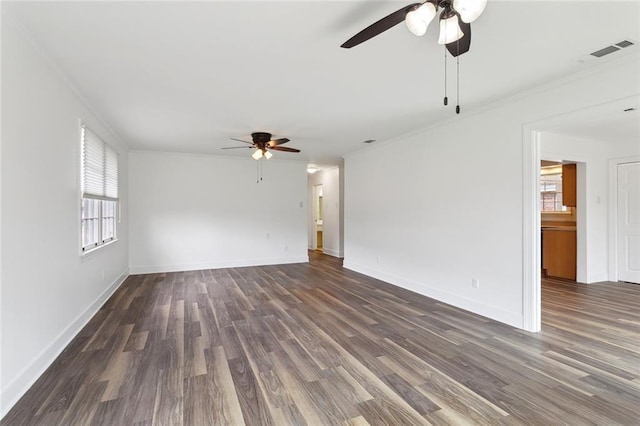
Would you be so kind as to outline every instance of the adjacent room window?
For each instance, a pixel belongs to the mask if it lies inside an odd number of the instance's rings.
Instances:
[[[540,179],[541,211],[543,212],[567,212],[567,207],[563,206],[562,193],[562,167],[561,166],[543,167],[542,166]]]
[[[81,159],[81,190],[82,194],[81,211],[81,244],[83,253],[89,251],[116,239],[118,203],[118,154],[94,133],[83,124],[81,130],[81,148],[82,152]]]

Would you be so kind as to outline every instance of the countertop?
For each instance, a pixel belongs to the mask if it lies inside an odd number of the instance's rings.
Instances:
[[[541,226],[542,231],[562,231],[575,232],[577,227],[573,226],[551,226],[545,225],[547,226]]]

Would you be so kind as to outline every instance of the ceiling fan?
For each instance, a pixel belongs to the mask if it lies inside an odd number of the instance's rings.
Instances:
[[[235,149],[246,148],[255,149],[255,152],[251,155],[255,160],[259,160],[262,158],[270,159],[273,155],[269,150],[280,151],[297,153],[302,152],[298,149],[280,146],[290,141],[288,138],[272,139],[272,134],[265,132],[255,132],[251,134],[252,138],[252,142],[241,140],[242,139],[230,138],[233,140],[249,144],[249,146],[224,147],[220,149]]]
[[[354,36],[340,46],[344,48],[351,48],[368,40],[393,27],[401,22],[405,21],[410,31],[417,36],[421,36],[425,34],[428,26],[435,17],[439,10],[442,10],[440,17],[440,34],[438,44],[444,44],[452,56],[456,57],[468,51],[470,47],[471,37],[470,23],[476,20],[481,14],[486,6],[487,0],[428,0],[424,2],[411,4],[396,11],[377,21]]]
[[[456,113],[460,114],[459,89],[459,56],[469,51],[471,42],[471,32],[470,23],[476,20],[482,13],[486,6],[487,0],[427,0],[423,2],[410,4],[384,17],[358,33],[340,46],[344,48],[350,48],[358,45],[370,39],[395,26],[404,20],[408,28],[414,35],[421,36],[425,34],[429,25],[441,9],[439,20],[440,26],[440,32],[438,43],[446,46],[444,68],[445,81],[444,90],[444,105],[448,106],[447,87],[447,79],[446,54],[447,50],[456,59],[457,81],[457,98]]]

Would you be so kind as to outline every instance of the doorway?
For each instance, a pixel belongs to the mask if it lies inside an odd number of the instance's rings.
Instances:
[[[640,97],[634,95],[603,104],[570,112],[523,125],[523,175],[523,329],[534,332],[541,330],[541,224],[539,211],[540,195],[540,160],[549,158],[575,161],[577,165],[577,186],[584,189],[578,194],[577,241],[577,281],[587,283],[605,281],[618,281],[619,261],[617,191],[617,164],[640,161],[637,151],[637,138],[628,130],[637,128],[637,122],[629,105],[638,105]],[[551,149],[546,142],[549,135],[571,136],[575,141],[558,143]],[[615,146],[607,136],[615,133]],[[595,139],[590,137],[597,134],[607,137]],[[608,158],[609,167],[608,175],[606,164]]]
[[[555,161],[543,159],[540,164],[540,204],[541,242],[541,274],[543,278],[558,278],[579,281],[578,276],[583,277],[584,273],[578,274],[578,263],[577,259],[578,245],[578,218],[578,193],[584,188],[577,188],[577,164],[573,162],[561,161]]]
[[[323,251],[323,184],[313,185],[313,217],[315,229],[314,228],[313,236],[314,242],[313,246],[316,250]]]

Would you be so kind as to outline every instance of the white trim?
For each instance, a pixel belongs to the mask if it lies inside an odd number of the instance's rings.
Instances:
[[[129,271],[131,275],[155,273],[177,272],[226,268],[259,266],[285,264],[304,263],[309,262],[308,255],[304,256],[276,258],[262,258],[242,259],[219,261],[214,261],[198,263],[158,265],[134,266],[129,266]]]
[[[110,246],[120,241],[117,237],[114,239],[106,242],[96,246],[95,247],[90,249],[91,250],[82,251],[82,248],[80,253],[81,261],[83,262],[87,260],[96,256],[97,254],[102,252],[100,249]]]
[[[617,181],[617,169],[619,165],[629,163],[640,162],[640,156],[631,156],[629,157],[614,158],[609,160],[609,203],[608,214],[609,218],[608,237],[608,256],[609,260],[608,269],[608,276],[604,280],[618,282],[618,240],[617,205],[618,201],[617,196],[618,192]]]
[[[499,308],[482,303],[447,292],[441,290],[424,283],[411,280],[391,274],[385,273],[361,264],[345,261],[344,268],[369,276],[395,286],[403,288],[419,294],[468,311],[506,324],[518,328],[522,328],[523,319],[519,313],[505,311]]]
[[[606,272],[602,272],[598,273],[593,273],[591,274],[589,282],[583,283],[585,284],[589,284],[601,282],[606,281],[608,281],[608,273]]]
[[[322,250],[324,254],[339,258],[343,258],[344,256],[345,255],[341,252],[335,250],[324,248]]]
[[[3,241],[2,236],[2,225],[3,221],[1,219],[3,209],[2,206],[3,202],[2,193],[2,177],[3,173],[0,173],[0,300],[2,300],[2,291],[3,287],[2,282],[2,262],[3,257],[2,252]],[[3,395],[4,393],[0,388],[0,420],[4,417],[5,411],[9,411],[5,407]],[[3,9],[5,9],[1,3],[0,5],[0,34],[4,34],[2,31],[3,13]],[[0,143],[0,164],[2,164],[2,143]],[[0,353],[0,378],[2,374],[1,362],[2,360],[1,350]],[[0,101],[0,117],[4,117],[1,113],[2,105],[3,102]],[[1,65],[2,59],[2,55],[0,55],[0,70],[4,69]],[[0,350],[2,345],[1,330],[0,332]],[[0,119],[0,135],[4,134],[1,130],[2,124]],[[0,83],[0,99],[2,99],[1,92],[3,91]],[[9,407],[13,405],[12,403]]]
[[[7,413],[52,364],[60,354],[71,342],[75,337],[94,316],[102,306],[121,285],[128,278],[128,273],[125,271],[113,282],[81,313],[39,354],[0,392],[0,418],[4,417]]]
[[[540,246],[539,182],[540,146],[540,132],[534,131],[530,125],[523,125],[522,150],[523,208],[522,212],[523,218],[522,239],[523,237],[522,289],[523,329],[532,332],[539,332],[541,328],[541,286],[540,267],[541,263]]]
[[[587,169],[595,166],[594,161],[576,161],[576,251],[576,282],[581,283],[589,283],[594,282],[587,259],[588,259],[588,246],[589,230],[588,226],[589,202],[587,194],[588,190],[587,173]],[[564,160],[575,161],[569,156],[565,156]]]

